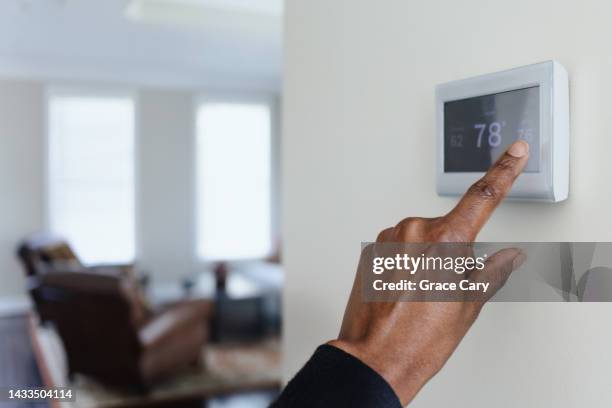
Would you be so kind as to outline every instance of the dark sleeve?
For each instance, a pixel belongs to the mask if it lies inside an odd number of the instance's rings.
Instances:
[[[401,408],[401,403],[391,387],[379,374],[355,357],[335,347],[328,345],[321,345],[306,364],[288,384],[279,397],[271,406],[272,408],[297,407],[349,407],[360,408],[364,407]]]

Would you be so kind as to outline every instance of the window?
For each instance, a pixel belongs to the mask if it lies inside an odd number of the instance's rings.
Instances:
[[[128,263],[133,261],[135,256],[134,188],[134,123],[135,107],[132,97],[101,96],[97,97],[85,95],[57,93],[50,96],[48,108],[48,210],[49,226],[52,231],[68,239],[82,261],[87,264],[98,263]]]
[[[196,148],[197,152],[197,193],[196,204],[197,212],[196,251],[199,258],[205,260],[233,260],[262,258],[270,254],[272,244],[271,215],[271,109],[268,103],[242,103],[206,102],[199,106],[197,114]]]

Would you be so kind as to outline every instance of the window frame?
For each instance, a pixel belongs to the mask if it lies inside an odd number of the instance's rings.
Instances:
[[[44,87],[44,109],[43,166],[43,226],[46,231],[51,231],[51,206],[50,197],[52,177],[51,171],[50,152],[51,122],[50,113],[52,100],[58,97],[125,98],[132,100],[134,110],[133,125],[133,174],[133,212],[132,216],[134,232],[134,255],[130,265],[136,265],[142,252],[141,250],[139,209],[140,203],[140,163],[139,159],[140,149],[140,99],[138,91],[133,87],[93,84],[54,84]]]
[[[230,265],[246,265],[263,261],[277,251],[281,234],[280,224],[281,220],[280,167],[281,139],[280,134],[281,126],[280,97],[277,93],[267,92],[247,92],[215,91],[213,92],[200,92],[195,94],[192,101],[192,130],[191,147],[192,153],[191,157],[192,213],[191,239],[192,243],[192,260],[196,268],[208,268],[213,265],[223,262]],[[221,260],[203,259],[198,254],[198,226],[199,222],[198,199],[199,191],[198,184],[198,153],[197,149],[198,137],[198,119],[199,109],[202,105],[215,103],[240,104],[260,104],[267,105],[270,110],[270,204],[270,233],[271,251],[266,257],[235,260]]]

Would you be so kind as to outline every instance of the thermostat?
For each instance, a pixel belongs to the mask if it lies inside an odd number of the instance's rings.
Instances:
[[[569,88],[567,71],[555,60],[442,84],[436,87],[437,134],[437,191],[439,195],[462,195],[472,183],[479,179],[496,160],[514,141],[522,139],[528,142],[530,147],[530,156],[525,170],[517,179],[508,195],[509,199],[555,202],[564,200],[568,197],[569,179]]]

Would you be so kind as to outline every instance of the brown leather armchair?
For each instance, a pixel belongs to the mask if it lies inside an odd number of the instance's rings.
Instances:
[[[81,263],[65,240],[50,233],[35,233],[23,240],[19,245],[17,250],[17,254],[24,267],[25,276],[40,276],[52,270],[55,263],[64,263],[66,267],[82,267]]]
[[[207,321],[211,312],[211,303],[206,301],[189,301],[178,303],[154,314],[143,305],[133,282],[124,277],[74,272],[55,272],[41,277],[37,287],[38,301],[42,303],[57,330],[66,350],[69,374],[81,373],[97,379],[105,384],[146,390],[157,381],[184,367],[199,364],[201,351],[208,335]]]
[[[139,284],[147,281],[147,276],[136,277],[132,269],[132,265],[102,265],[85,267],[70,246],[62,237],[46,232],[39,232],[30,235],[21,242],[17,249],[17,255],[23,266],[27,281],[27,286],[42,324],[49,320],[48,312],[38,299],[37,289],[40,278],[50,273],[60,272],[83,272],[116,276],[124,276],[130,279],[138,280]]]
[[[90,268],[83,266],[65,240],[47,233],[38,233],[27,238],[19,246],[17,253],[24,266],[29,291],[42,322],[52,322],[59,334],[67,354],[69,374],[80,373],[91,376],[106,384],[120,386],[130,386],[145,390],[158,380],[185,366],[197,364],[209,331],[208,324],[212,310],[212,301],[183,301],[159,310],[150,309],[142,291],[129,266],[104,266]]]
[[[39,232],[30,235],[20,243],[17,250],[17,254],[24,267],[25,276],[41,276],[45,274],[59,269],[63,271],[81,271],[85,269],[90,272],[94,273],[113,274],[128,274],[132,273],[132,265],[127,264],[123,265],[113,265],[109,264],[92,266],[85,267],[65,239],[56,235],[46,232]]]

